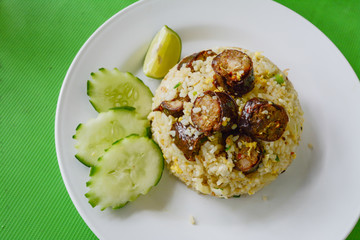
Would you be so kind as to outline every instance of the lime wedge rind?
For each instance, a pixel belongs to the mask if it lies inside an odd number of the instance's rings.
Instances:
[[[145,57],[143,68],[144,74],[149,77],[159,79],[163,78],[172,67],[179,61],[181,53],[182,44],[181,39],[177,33],[167,26],[165,24],[155,36],[151,42],[149,48]]]

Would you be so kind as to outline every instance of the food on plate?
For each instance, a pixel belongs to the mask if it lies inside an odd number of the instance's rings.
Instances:
[[[143,71],[146,76],[159,79],[164,77],[169,70],[171,68],[179,61],[181,53],[181,49],[182,45],[181,40],[177,33],[167,26],[165,24],[155,36],[151,42],[146,54],[143,66]]]
[[[105,112],[114,107],[129,106],[136,108],[137,113],[142,117],[146,117],[151,110],[151,105],[150,103],[153,95],[149,88],[138,78],[128,72],[120,72],[116,67],[112,70],[100,68],[98,72],[91,73],[92,79],[87,82],[87,93],[90,98],[90,101],[97,112]]]
[[[277,178],[280,174],[286,170],[296,156],[295,152],[300,140],[303,121],[303,114],[296,91],[284,72],[260,53],[234,47],[219,47],[198,52],[184,58],[168,72],[158,88],[153,99],[152,111],[148,117],[151,121],[151,127],[153,138],[159,145],[163,152],[166,164],[170,171],[188,186],[199,192],[223,198],[237,197],[243,194],[253,194]]]
[[[191,132],[193,130],[197,131],[192,127],[190,125],[189,127],[185,127],[181,122],[176,122],[173,126],[173,131],[175,131],[176,132],[171,134],[174,136],[174,142],[177,147],[181,150],[186,158],[191,161],[194,161],[194,156],[198,153],[203,142],[206,138],[207,137],[203,134],[197,135],[191,135],[187,132]]]
[[[193,225],[197,224],[196,223],[194,216],[191,215],[189,219],[191,224]]]
[[[266,141],[274,141],[279,139],[283,134],[286,128],[289,119],[287,115],[286,110],[281,106],[274,103],[270,101],[258,98],[253,98],[246,102],[243,108],[240,116],[239,127],[253,136],[261,140]]]
[[[194,126],[201,132],[205,133],[205,135],[209,135],[216,131],[230,131],[237,122],[237,107],[235,102],[232,97],[223,92],[207,91],[202,94],[198,96],[194,102],[194,105],[191,111],[191,120]]]
[[[177,69],[180,70],[180,68],[184,65],[189,68],[190,68],[193,73],[195,71],[192,64],[194,61],[201,60],[203,61],[206,60],[207,57],[217,55],[211,50],[205,50],[198,53],[195,53],[186,57],[180,61],[177,65]]]
[[[223,51],[215,57],[212,62],[212,67],[215,72],[216,79],[215,84],[222,87],[226,91],[236,96],[240,96],[250,91],[254,88],[254,80],[253,65],[252,61],[249,56],[241,51],[233,49],[229,49]]]
[[[101,67],[98,72],[90,74],[94,80],[88,81],[87,90],[91,104],[99,113],[95,119],[91,119],[84,124],[79,124],[73,137],[78,142],[74,145],[78,152],[75,156],[78,160],[87,166],[91,167],[90,174],[91,180],[86,183],[90,189],[86,196],[93,207],[99,205],[103,211],[106,207],[119,208],[134,200],[141,194],[146,194],[152,187],[156,185],[162,176],[164,161],[161,151],[157,144],[150,137],[150,122],[146,117],[151,109],[151,102],[152,94],[149,88],[139,79],[129,73],[120,72],[118,69],[110,70]]]
[[[263,148],[260,142],[247,135],[243,134],[233,136],[233,134],[226,138],[226,146],[228,149],[228,154],[233,154],[234,156],[233,162],[235,166],[233,167],[238,170],[239,170],[245,174],[247,174],[255,171],[261,162],[263,155]]]
[[[83,124],[79,124],[76,130],[76,134],[72,137],[78,142],[74,145],[78,152],[75,156],[78,160],[87,166],[92,166],[96,165],[98,158],[102,156],[107,148],[108,148],[116,141],[131,134],[138,134],[142,136],[147,136],[150,124],[148,120],[142,118],[136,113],[135,108],[129,107],[112,108],[108,111],[99,113],[97,117],[89,120]]]
[[[92,167],[90,173],[91,179],[87,182],[87,186],[91,189],[84,195],[89,199],[89,203],[94,207],[99,205],[102,211],[108,207],[114,208],[121,208],[129,202],[133,201],[141,194],[145,194],[154,186],[158,183],[162,175],[164,164],[163,157],[160,149],[156,143],[151,139],[135,135],[131,135],[112,144],[112,145],[99,160],[97,165]]]
[[[183,102],[187,100],[180,98],[179,99],[175,99],[170,101],[164,101],[155,109],[152,111],[161,111],[165,113],[167,115],[171,115],[175,117],[180,117],[183,113]]]

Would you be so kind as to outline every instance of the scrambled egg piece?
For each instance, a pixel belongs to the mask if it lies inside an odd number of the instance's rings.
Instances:
[[[175,159],[174,158],[173,163],[170,167],[171,171],[176,172],[174,173],[182,174],[183,172],[181,168],[179,166],[177,162],[177,159]]]

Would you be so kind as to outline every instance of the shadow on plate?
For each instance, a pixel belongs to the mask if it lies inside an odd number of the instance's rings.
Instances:
[[[146,195],[141,195],[134,201],[129,203],[120,209],[114,210],[110,209],[109,213],[117,217],[125,219],[133,215],[142,211],[163,211],[166,209],[167,205],[171,200],[174,194],[174,186],[176,183],[176,179],[170,175],[165,166],[164,170],[163,175],[160,181],[157,186],[153,187]]]

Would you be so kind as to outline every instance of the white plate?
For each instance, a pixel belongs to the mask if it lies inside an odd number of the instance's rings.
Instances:
[[[247,239],[341,239],[346,237],[358,219],[360,208],[359,150],[360,122],[360,86],[357,77],[339,50],[316,28],[294,12],[272,1],[249,1],[229,0],[223,1],[193,0],[174,0],[170,1],[153,0],[138,2],[115,15],[100,27],[83,46],[74,60],[65,78],[59,98],[55,127],[56,147],[60,169],[69,194],[81,216],[96,235],[101,239],[203,239],[227,239],[231,237]],[[86,82],[90,77],[90,73],[101,67],[111,68],[116,67],[123,71],[130,71],[145,81],[154,92],[160,81],[146,78],[141,71],[142,62],[149,43],[156,32],[165,24],[171,27],[181,36],[183,43],[183,56],[204,49],[216,46],[237,46],[262,52],[282,69],[289,68],[289,77],[297,90],[305,113],[304,131],[296,159],[287,171],[265,189],[250,197],[226,200],[198,194],[184,186],[166,171],[158,186],[134,202],[119,210],[100,210],[89,205],[84,195],[88,190],[85,185],[90,170],[75,159],[73,135],[78,124],[96,116],[86,94]],[[191,215],[195,217],[197,224],[192,226],[189,219]],[[308,147],[309,142],[315,147],[312,151]],[[268,200],[264,201],[262,196],[267,196]]]

